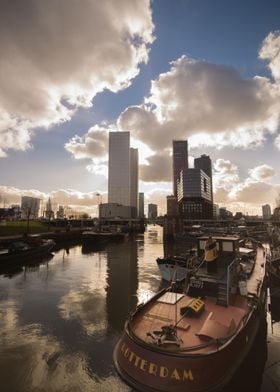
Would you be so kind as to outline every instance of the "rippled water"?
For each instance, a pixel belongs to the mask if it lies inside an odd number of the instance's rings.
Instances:
[[[150,226],[144,236],[139,236],[120,244],[111,244],[100,250],[85,249],[78,245],[56,251],[51,259],[36,266],[24,267],[15,274],[0,275],[0,390],[4,392],[63,392],[90,391],[99,392],[132,391],[116,374],[112,360],[113,349],[120,335],[129,312],[134,309],[139,302],[145,301],[160,288],[161,282],[155,259],[163,254],[163,248],[161,228],[154,226]],[[272,323],[268,313],[267,334],[265,325],[260,332],[250,356],[227,390],[270,392],[280,390],[280,332],[279,323]],[[164,250],[172,253],[175,249]]]

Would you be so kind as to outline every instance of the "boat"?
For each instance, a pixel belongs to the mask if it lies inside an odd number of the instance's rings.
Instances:
[[[266,252],[261,245],[257,248],[253,266],[250,260],[251,270],[243,266],[248,262],[239,255],[239,237],[221,236],[219,237],[199,237],[197,248],[199,258],[203,255],[203,260],[196,269],[189,273],[181,290],[173,290],[173,283],[160,291],[144,304],[140,304],[127,320],[122,334],[114,349],[113,360],[118,374],[130,385],[137,390],[152,392],[195,392],[218,391],[228,384],[247,356],[253,344],[260,326],[266,315]]]
[[[280,286],[280,247],[275,247],[277,248],[272,248],[270,252],[270,256],[268,258],[268,265],[267,267],[270,284],[273,286]]]
[[[126,234],[118,231],[113,232],[107,231],[103,231],[87,230],[83,232],[82,233],[82,239],[83,243],[92,244],[105,244],[110,241],[122,241],[126,238]]]
[[[183,256],[175,256],[177,255],[172,256],[160,257],[156,259],[157,264],[161,275],[162,279],[169,282],[175,281],[179,282],[183,280],[187,277],[187,273],[188,269],[192,269],[199,262],[197,258],[195,250],[190,250]]]
[[[197,253],[195,249],[191,249],[183,256],[169,256],[161,258],[160,257],[156,259],[157,264],[163,280],[170,282],[175,281],[179,282],[185,280],[189,272],[190,273],[198,267],[202,261],[202,259],[197,257]],[[254,266],[255,260],[256,252],[254,248],[250,248],[244,247],[239,246],[238,252],[238,257],[240,257],[244,272],[246,269],[250,274]],[[239,240],[239,244],[241,243]]]
[[[28,261],[32,261],[49,254],[53,249],[56,243],[51,239],[43,239],[38,235],[32,235],[24,238],[20,240],[12,241],[9,246],[5,248],[0,250],[0,268],[3,267],[14,264],[19,264]]]
[[[270,312],[271,316],[271,322],[273,323],[280,322],[280,287],[279,285],[277,286],[270,286],[269,289],[268,308]]]
[[[186,229],[182,232],[177,232],[179,233],[174,234],[174,239],[177,241],[182,241],[185,243],[196,243],[198,238],[203,235],[203,231],[200,225],[194,225]]]

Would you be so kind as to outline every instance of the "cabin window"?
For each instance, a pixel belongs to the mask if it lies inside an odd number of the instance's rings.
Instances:
[[[233,252],[233,243],[231,242],[223,242],[223,251]]]
[[[205,248],[206,240],[200,240],[199,243],[199,249],[204,250]]]

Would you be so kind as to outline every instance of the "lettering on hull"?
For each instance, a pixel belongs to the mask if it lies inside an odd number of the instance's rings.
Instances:
[[[151,362],[148,360],[139,356],[123,343],[121,347],[121,352],[124,357],[129,362],[136,368],[150,375],[161,378],[169,378],[176,381],[182,381],[186,382],[189,381],[193,381],[194,379],[193,373],[191,369],[180,369],[174,368],[170,369],[169,367],[161,365]]]

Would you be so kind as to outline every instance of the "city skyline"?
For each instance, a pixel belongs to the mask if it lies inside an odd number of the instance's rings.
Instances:
[[[46,200],[50,197],[59,205],[65,205],[95,215],[101,194],[103,202],[107,201],[108,181],[108,132],[117,131],[131,132],[131,148],[138,148],[140,169],[139,192],[145,193],[145,204],[158,204],[160,215],[166,211],[166,196],[173,194],[172,155],[172,140],[187,140],[189,147],[189,167],[193,167],[194,159],[204,154],[211,157],[213,169],[214,202],[233,210],[262,215],[262,205],[269,204],[274,207],[280,190],[279,154],[280,146],[279,117],[280,99],[280,41],[279,4],[276,0],[236,2],[217,0],[206,2],[202,0],[156,0],[152,1],[126,0],[101,2],[89,0],[78,6],[75,0],[57,2],[5,0],[0,5],[1,36],[0,87],[0,203],[19,204],[22,195],[31,196]]]

